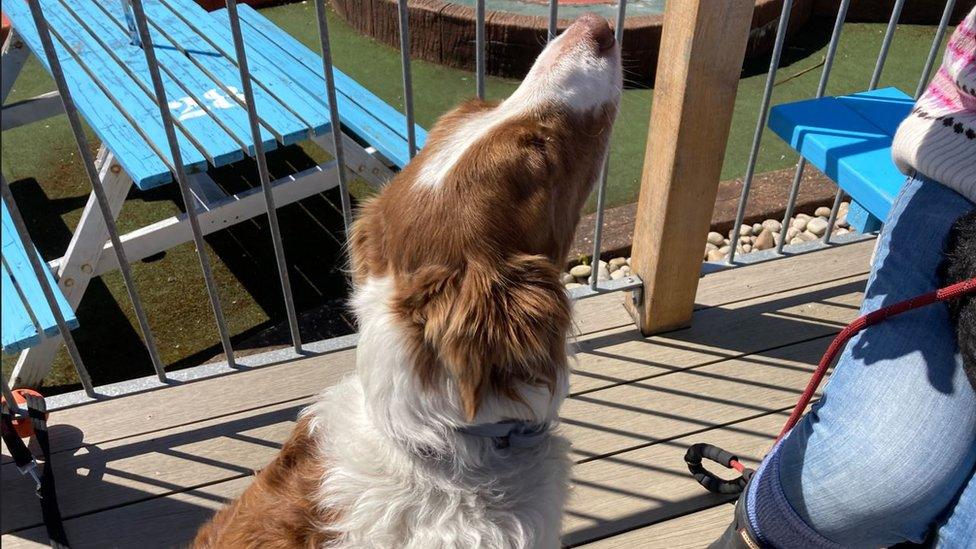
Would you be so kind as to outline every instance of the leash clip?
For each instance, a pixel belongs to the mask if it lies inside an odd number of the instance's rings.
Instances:
[[[37,471],[37,463],[36,459],[32,459],[31,461],[23,466],[16,466],[21,475],[29,475],[34,480],[36,495],[40,498],[42,497],[41,490],[41,480]]]
[[[743,466],[736,456],[720,448],[709,444],[697,443],[689,448],[684,458],[689,470],[696,480],[708,491],[717,494],[741,494],[754,471]],[[730,480],[725,480],[707,470],[702,463],[704,458],[729,469],[733,469],[741,473],[740,477]]]

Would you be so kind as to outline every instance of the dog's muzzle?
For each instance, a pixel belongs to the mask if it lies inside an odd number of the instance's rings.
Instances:
[[[551,434],[551,425],[547,423],[536,423],[512,420],[494,423],[470,425],[458,428],[461,433],[473,436],[494,439],[497,448],[533,448],[542,443]]]

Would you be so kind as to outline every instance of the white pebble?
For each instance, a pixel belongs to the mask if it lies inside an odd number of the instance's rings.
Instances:
[[[827,229],[828,224],[826,220],[820,217],[810,219],[806,226],[807,231],[811,233],[817,237],[823,236]]]
[[[820,217],[829,217],[831,213],[831,208],[824,206],[820,206],[815,211],[815,216]]]
[[[571,283],[575,281],[574,277],[569,273],[564,272],[560,274],[560,279],[561,283],[566,284]]]
[[[780,232],[782,230],[782,226],[781,222],[773,219],[766,219],[762,224],[763,227],[770,230],[771,232],[776,233]]]
[[[719,261],[723,260],[727,255],[719,250],[713,250],[708,253],[706,257],[707,261]]]
[[[592,272],[591,266],[587,265],[577,265],[570,270],[570,274],[577,279],[589,277]]]
[[[717,246],[721,246],[723,244],[724,238],[719,232],[710,231],[707,236],[707,242],[708,242]]]

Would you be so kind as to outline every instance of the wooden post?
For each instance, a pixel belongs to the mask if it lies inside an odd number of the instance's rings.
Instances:
[[[666,8],[633,242],[632,267],[644,282],[643,297],[634,311],[639,327],[645,335],[687,326],[691,320],[706,238],[717,191],[755,0],[668,0]]]

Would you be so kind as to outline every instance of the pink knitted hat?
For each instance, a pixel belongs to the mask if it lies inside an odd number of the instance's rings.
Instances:
[[[943,63],[925,92],[916,103],[911,115],[901,124],[895,136],[893,146],[893,158],[899,169],[908,175],[915,171],[952,188],[970,200],[976,202],[976,7],[958,25],[947,45]]]

